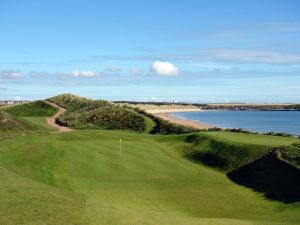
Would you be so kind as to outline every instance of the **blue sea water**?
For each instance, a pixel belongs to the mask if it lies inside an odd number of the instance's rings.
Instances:
[[[246,129],[251,131],[262,132],[281,132],[288,133],[296,135],[300,135],[300,111],[229,111],[221,110],[219,111],[211,111],[189,112],[180,112],[172,113],[172,116],[183,119],[187,119],[196,121],[219,127],[226,128],[241,128]]]

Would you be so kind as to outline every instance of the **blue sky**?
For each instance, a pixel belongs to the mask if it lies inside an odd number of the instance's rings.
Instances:
[[[116,100],[214,102],[300,102],[300,0],[232,1],[200,1],[196,0],[174,1],[164,1],[112,0],[108,1],[78,0],[74,1],[64,0],[39,1],[27,0],[0,0],[0,99],[38,99],[69,92],[88,97]]]

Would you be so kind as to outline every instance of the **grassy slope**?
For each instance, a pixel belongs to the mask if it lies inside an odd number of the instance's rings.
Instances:
[[[193,134],[193,135],[188,136],[186,141],[194,144],[190,147],[187,147],[185,152],[187,157],[195,161],[199,162],[199,161],[209,166],[217,168],[226,171],[231,171],[240,167],[248,163],[253,161],[260,156],[272,150],[272,147],[269,146],[257,145],[245,143],[230,142],[209,137],[205,135],[201,134],[197,135]]]
[[[144,116],[136,112],[131,108],[126,107],[122,107],[106,101],[88,99],[78,96],[70,94],[63,94],[54,97],[50,99],[52,101],[61,106],[65,107],[67,110],[65,114],[58,119],[60,123],[75,129],[113,129],[134,130],[140,132],[144,132],[146,129],[146,122]]]
[[[287,137],[273,136],[267,135],[251,134],[247,134],[231,132],[219,131],[215,131],[217,132],[206,132],[206,134],[212,137],[228,142],[240,143],[251,144],[263,145],[268,146],[272,146],[289,145],[298,140],[292,137]]]
[[[291,145],[280,149],[281,155],[280,153],[280,158],[283,160],[288,162],[297,168],[299,168],[300,170],[300,142],[298,142]]]
[[[276,146],[289,145],[299,140],[298,139],[286,137],[277,137],[265,135],[249,134],[219,131],[217,132],[202,132],[198,134],[194,134],[188,135],[186,141],[193,144],[191,147],[186,148],[186,156],[196,161],[199,161],[205,164],[229,172],[255,160],[260,156],[270,151]]]
[[[46,121],[47,119],[44,117],[20,117],[21,120],[23,120],[32,126],[35,130],[40,131],[56,131],[57,129],[47,124]]]
[[[7,107],[4,109],[6,113],[8,113],[17,117],[19,121],[20,121],[24,124],[25,124],[33,130],[37,131],[41,131],[45,132],[50,131],[55,131],[56,129],[52,127],[49,126],[46,122],[46,117],[50,117],[58,110],[43,101],[36,101],[30,103]],[[14,130],[12,133],[16,133]]]
[[[22,136],[0,142],[0,216],[3,225],[18,224],[75,224],[79,225],[118,224],[169,224],[242,225],[259,224],[263,225],[272,224],[297,224],[300,219],[300,205],[295,203],[290,205],[264,200],[261,195],[243,187],[237,185],[228,180],[224,174],[201,165],[195,164],[182,157],[182,149],[191,144],[183,143],[184,136],[163,136],[139,135],[132,133],[116,131],[78,131],[73,133]],[[119,152],[119,141],[122,137],[122,153]]]
[[[14,106],[6,107],[4,110],[8,113],[15,116],[20,117],[49,117],[53,115],[57,110],[56,109],[45,102],[43,101],[37,101],[29,103]]]
[[[146,116],[144,116],[146,125],[146,128],[144,132],[146,133],[150,133],[152,131],[156,124],[155,123],[152,119]]]
[[[25,132],[33,129],[34,128],[25,122],[4,112],[1,109],[0,111],[0,140],[1,138],[1,137],[5,137],[17,134],[23,133]]]

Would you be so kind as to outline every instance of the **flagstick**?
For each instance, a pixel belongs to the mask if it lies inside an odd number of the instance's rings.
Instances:
[[[120,138],[119,144],[120,142],[119,147],[119,154],[122,154],[122,140]]]

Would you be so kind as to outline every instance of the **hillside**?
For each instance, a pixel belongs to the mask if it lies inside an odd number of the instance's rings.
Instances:
[[[34,101],[34,102],[18,105],[8,107],[4,108],[4,111],[14,116],[21,117],[49,117],[53,115],[56,111],[56,109],[51,106],[44,101]]]
[[[255,161],[229,173],[228,172],[228,177],[232,180],[237,183],[251,188],[256,191],[263,193],[265,197],[273,200],[277,200],[285,202],[300,202],[300,194],[299,190],[300,184],[300,170],[295,167],[291,166],[288,162],[281,160],[279,156],[280,152],[278,149],[277,151],[273,151],[261,158]]]
[[[18,134],[32,129],[32,127],[28,124],[23,121],[16,118],[0,110],[0,140],[1,138],[1,137],[5,137],[14,134]]]
[[[56,121],[62,125],[65,125],[75,129],[113,129],[132,130],[140,132],[144,132],[154,134],[179,134],[193,132],[197,130],[179,125],[172,124],[137,108],[133,108],[127,105],[121,105],[101,100],[93,100],[70,94],[63,94],[48,99],[67,109],[66,113]]]
[[[185,156],[193,160],[201,162],[209,166],[214,167],[220,169],[224,171],[230,171],[238,168],[254,160],[258,157],[273,149],[271,146],[267,146],[255,144],[241,143],[235,142],[230,142],[208,136],[207,134],[194,134],[187,136],[185,142],[193,144],[185,149]]]
[[[139,114],[133,110],[131,110],[125,107],[115,105],[107,101],[93,100],[69,94],[64,94],[48,99],[63,107],[67,110],[65,114],[59,118],[57,122],[64,125],[77,129],[125,129],[132,130],[142,132],[146,130],[146,122],[144,116]]]
[[[300,141],[297,143],[295,143],[289,146],[284,147],[279,149],[280,153],[281,153],[280,155],[281,159],[286,161],[293,165],[294,166],[300,169]]]
[[[229,133],[225,132],[219,132],[220,139],[216,135],[208,137],[209,131],[205,135],[201,134],[188,135],[185,141],[193,145],[185,148],[185,155],[189,158],[228,173],[226,174],[230,179],[238,184],[251,188],[256,191],[263,193],[266,198],[279,201],[288,202],[300,202],[300,196],[299,192],[300,184],[300,147],[299,143],[295,143],[289,146],[275,148],[271,145],[266,145],[253,144],[250,139],[260,138],[260,143],[267,143],[262,140],[272,142],[273,137],[269,137],[265,135],[252,135],[247,141],[247,135],[240,135],[240,138],[244,139],[248,142],[238,140],[236,135],[232,134],[233,139],[229,141]],[[222,138],[223,133],[228,140]],[[285,139],[288,141],[293,139]]]

